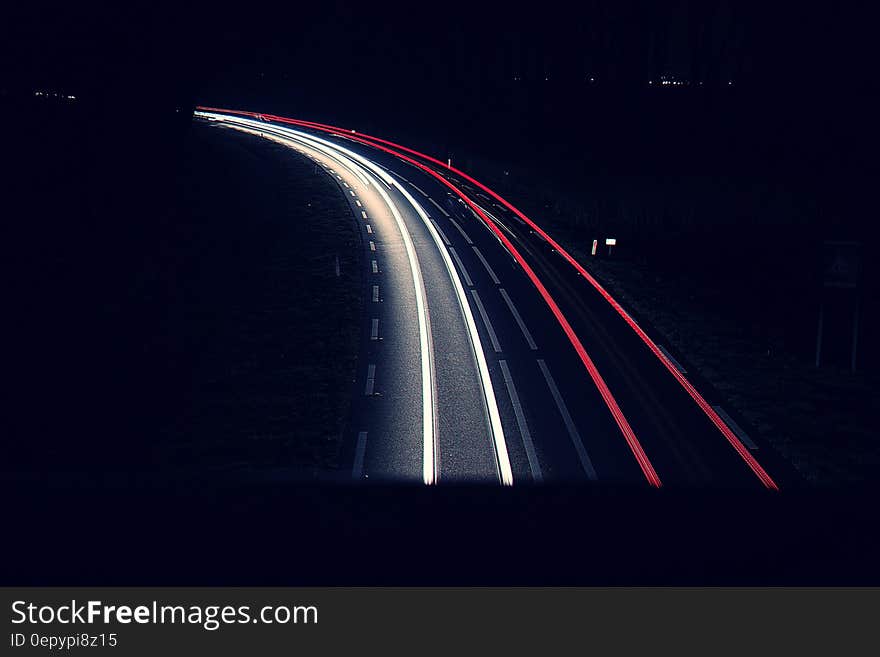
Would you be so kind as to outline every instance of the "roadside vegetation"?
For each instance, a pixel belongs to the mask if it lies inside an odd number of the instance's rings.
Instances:
[[[179,467],[256,470],[274,468],[297,470],[300,476],[337,465],[343,429],[347,419],[356,365],[361,305],[360,243],[350,209],[336,183],[291,149],[247,135],[203,125],[195,125],[191,149],[181,166],[178,182],[186,235],[179,241],[191,247],[169,251],[171,274],[159,282],[169,294],[163,321],[148,349],[165,362],[168,380],[178,382],[154,448],[156,460],[173,469]]]

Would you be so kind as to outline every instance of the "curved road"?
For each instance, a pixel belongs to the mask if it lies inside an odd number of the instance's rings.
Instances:
[[[703,396],[671,353],[658,344],[553,238],[506,200],[465,173],[403,146],[348,130],[276,116],[199,107],[196,117],[286,143],[336,178],[362,225],[367,306],[349,449],[352,477],[359,480],[445,482],[479,481],[504,483],[571,482],[778,488],[774,475],[788,470],[778,457],[744,433],[717,403]]]

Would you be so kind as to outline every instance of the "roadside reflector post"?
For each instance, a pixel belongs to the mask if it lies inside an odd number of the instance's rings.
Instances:
[[[616,245],[616,238],[606,238],[605,243],[608,248],[607,252],[609,256],[611,255],[612,247]]]
[[[592,243],[592,246],[591,255],[595,256],[597,252],[598,240],[594,239]]]

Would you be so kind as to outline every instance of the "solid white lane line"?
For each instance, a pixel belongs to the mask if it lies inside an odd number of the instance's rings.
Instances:
[[[458,254],[454,248],[450,247],[449,250],[459,268],[460,272],[464,278],[465,282],[469,287],[473,287],[473,283],[469,275]]]
[[[473,246],[473,249],[479,259],[486,269],[490,276],[494,284],[499,284],[500,282],[497,276],[477,246]]]
[[[468,245],[474,245],[471,239],[458,222],[455,221],[452,217],[447,215],[450,221],[455,227],[459,232],[465,240]]]
[[[431,223],[436,230],[437,230],[446,246],[451,246],[451,242],[447,236],[442,230],[438,224],[431,218]]]
[[[538,358],[537,362],[539,366],[565,424],[567,430],[577,454],[582,467],[587,477],[592,480],[597,480],[597,475],[591,460],[583,444],[583,442],[564,401],[552,376],[544,360]]]
[[[363,469],[366,445],[367,435],[367,431],[361,431],[358,435],[353,465],[352,468],[352,479],[361,479],[363,475]]]
[[[382,171],[373,163],[362,156],[322,139],[284,128],[281,133],[304,142],[331,156],[350,162],[356,175],[363,175],[368,186],[371,182],[388,207],[397,225],[403,241],[414,286],[420,350],[422,392],[423,478],[425,484],[434,484],[437,478],[436,437],[435,417],[436,409],[432,346],[425,297],[425,287],[414,245],[398,208],[386,191],[371,178],[374,174],[390,189],[393,179]],[[397,187],[411,204],[415,203],[411,196],[401,187]],[[357,170],[359,164],[363,169],[363,173]],[[378,269],[374,263],[374,271]]]
[[[370,339],[374,341],[378,339],[378,333],[379,321],[376,317],[371,320],[371,332]]]
[[[441,206],[432,198],[428,196],[428,200],[445,216],[449,217],[449,215],[447,211]]]
[[[373,233],[372,228],[370,224],[366,224],[366,231],[368,234],[372,234]]]
[[[500,288],[499,290],[504,300],[508,306],[514,318],[522,332],[531,350],[537,350],[536,344],[530,332],[524,322],[520,314],[504,288]]]
[[[376,247],[374,242],[372,241],[373,240],[369,241],[369,246],[370,250],[374,252],[376,251]]]
[[[479,313],[488,332],[493,348],[496,353],[500,353],[501,349],[497,337],[483,305],[477,291],[472,288],[471,293],[473,297]]]
[[[658,348],[664,356],[680,373],[685,374],[688,372],[663,346],[658,344],[657,346]]]
[[[426,192],[416,185],[413,182],[408,183],[423,195],[428,198],[430,198],[428,194]]]
[[[466,294],[447,249],[445,249],[438,231],[422,206],[401,186],[400,192],[414,208],[428,230],[442,258],[459,302],[480,379],[488,422],[492,437],[498,477],[503,485],[513,485],[514,481],[506,441],[495,394],[482,343]]]
[[[715,411],[748,449],[753,450],[759,449],[749,436],[729,415],[720,405],[713,405],[712,407]]]
[[[422,417],[423,453],[422,464],[423,482],[427,485],[435,484],[438,476],[437,463],[435,376],[433,361],[433,350],[424,284],[419,262],[411,236],[398,209],[386,191],[379,184],[374,185],[387,204],[397,225],[403,241],[413,282],[418,322],[423,407]],[[362,162],[377,175],[383,174],[379,169],[370,166],[366,159]]]
[[[379,286],[377,285],[373,285],[372,288],[372,301],[374,302],[378,302],[379,300]]]
[[[372,259],[371,263],[372,273],[376,274],[377,272],[378,274],[378,268],[377,261]]]
[[[503,376],[513,406],[516,420],[523,442],[532,476],[534,481],[539,483],[543,481],[543,477],[539,462],[536,454],[530,432],[527,425],[519,398],[507,364],[505,360],[499,360],[499,364],[501,368]]]
[[[365,219],[367,218],[367,214],[366,212],[362,210],[362,218]]]
[[[373,395],[374,391],[375,378],[376,368],[376,364],[368,364],[367,375],[365,386],[365,395],[369,396]]]

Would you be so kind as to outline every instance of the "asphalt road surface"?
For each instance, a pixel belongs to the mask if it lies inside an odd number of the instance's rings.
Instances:
[[[500,196],[459,170],[403,147],[348,130],[273,116],[200,107],[195,116],[223,128],[241,130],[291,146],[293,156],[307,157],[337,181],[360,225],[366,266],[362,280],[367,309],[362,328],[361,357],[347,447],[353,480],[437,483],[476,482],[514,485],[553,482],[776,489],[788,470],[777,455],[744,432],[697,373],[685,371],[679,361],[687,361],[661,345],[540,227]]]

